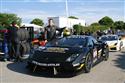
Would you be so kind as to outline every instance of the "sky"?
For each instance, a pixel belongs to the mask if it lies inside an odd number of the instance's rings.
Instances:
[[[13,13],[18,15],[18,16],[22,18],[22,22],[24,23],[28,23],[35,18],[39,18],[44,20],[44,22],[47,22],[47,18],[50,17],[54,17],[61,16],[66,17],[65,2],[66,0],[0,0],[0,12],[5,13]],[[86,21],[87,24],[90,24],[94,22],[98,22],[102,17],[107,16],[111,17],[114,21],[120,21],[118,20],[125,21],[125,0],[67,0],[68,3],[69,16],[75,16]]]

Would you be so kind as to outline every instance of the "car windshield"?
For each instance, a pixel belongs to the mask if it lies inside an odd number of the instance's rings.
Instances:
[[[86,39],[80,38],[62,38],[62,39],[50,42],[45,45],[48,47],[53,46],[66,47],[76,47],[85,46],[86,42]]]
[[[118,36],[125,35],[125,32],[123,31],[118,31],[120,32],[116,32],[116,33]]]
[[[116,36],[104,36],[100,38],[102,39],[100,40],[109,41],[118,40],[118,37]]]

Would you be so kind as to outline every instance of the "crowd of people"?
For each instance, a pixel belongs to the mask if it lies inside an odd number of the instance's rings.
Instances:
[[[6,61],[6,60],[10,60],[14,61],[18,60],[20,54],[19,50],[20,52],[19,41],[17,35],[18,34],[14,32],[16,32],[21,28],[17,27],[17,25],[15,21],[14,21],[10,24],[12,25],[6,26],[7,25],[3,23],[0,27],[0,31],[5,31],[5,30],[8,32],[4,32],[2,33],[7,35],[6,36],[5,35],[2,36],[5,36],[4,38],[2,39],[6,40],[7,48],[8,49],[4,49],[6,48],[4,45],[0,48],[3,50],[7,50],[6,54],[5,52],[4,55],[3,60]],[[53,20],[51,19],[48,20],[48,25],[43,29],[45,30],[41,32],[40,31],[41,35],[39,39],[44,40],[42,41],[47,42],[51,41],[57,37],[56,33],[57,33],[56,31],[60,32],[57,34],[60,35],[61,35],[63,31],[65,28],[60,28],[54,25]],[[13,55],[12,51],[14,51],[11,49],[14,49],[15,53]],[[5,43],[5,41],[0,41],[3,43]],[[2,34],[1,32],[0,34]],[[2,37],[1,35],[0,37]]]
[[[18,45],[18,41],[19,40],[15,39],[12,38],[16,38],[16,34],[15,33],[13,33],[17,31],[19,27],[17,25],[15,21],[14,21],[10,24],[12,25],[7,25],[3,23],[1,27],[0,25],[1,28],[0,29],[2,36],[1,34],[1,39],[3,36],[3,40],[2,38],[3,41],[0,41],[5,45],[2,46],[2,50],[3,49],[5,53],[3,54],[5,55],[3,59],[6,61],[8,59],[13,59],[14,57],[13,55],[12,57],[11,50],[11,46],[14,46],[15,50],[16,57],[19,53]],[[7,45],[7,48],[4,46]]]
[[[10,60],[17,60],[18,56],[20,55],[19,52],[20,54],[19,50],[20,52],[19,47],[19,42],[17,36],[16,38],[17,34],[14,33],[20,28],[18,27],[17,26],[17,25],[15,21],[13,21],[6,29],[5,27],[7,26],[4,24],[2,24],[0,29],[3,30],[5,29],[8,30],[7,34],[9,35],[6,37],[6,38],[8,46],[8,53],[5,54],[4,59],[5,60],[9,59]],[[66,27],[62,28],[57,27],[54,23],[53,20],[54,19],[49,19],[48,21],[48,25],[43,29],[45,30],[40,32],[41,35],[39,39],[40,40],[44,41],[45,43],[51,41],[55,39],[59,36],[64,36],[62,37],[72,35],[77,35],[77,33],[74,29],[72,32],[67,29]],[[95,37],[98,38],[103,35],[105,34],[107,34],[102,31],[98,30],[98,31],[93,33],[89,31],[79,33],[81,34],[79,35],[90,35]],[[14,56],[11,52],[12,46],[13,46],[15,52]],[[109,33],[113,33],[111,30],[111,29],[107,32]],[[13,39],[14,38],[16,39]]]

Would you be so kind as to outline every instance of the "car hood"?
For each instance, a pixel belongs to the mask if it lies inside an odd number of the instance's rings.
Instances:
[[[71,54],[80,54],[81,53],[83,49],[78,47],[74,48],[73,47],[65,48],[53,47],[50,47],[46,48],[44,50],[40,51],[41,50],[36,50],[32,58],[34,60],[40,62],[47,62],[45,63],[54,62],[52,63],[59,62],[65,62],[67,59],[68,58],[71,56],[73,55]]]
[[[118,43],[118,40],[114,40],[116,41],[107,41],[105,42],[109,45],[107,46],[111,46],[115,44],[116,43]]]

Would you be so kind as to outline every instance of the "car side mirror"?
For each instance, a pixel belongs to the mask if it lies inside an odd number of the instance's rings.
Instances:
[[[98,43],[94,43],[94,46],[99,46],[100,42],[96,42]]]
[[[98,43],[94,43],[95,46],[98,46]]]
[[[88,45],[89,48],[94,48],[93,45]]]
[[[118,39],[121,40],[121,38]]]
[[[102,41],[100,40],[97,41],[100,43],[102,43]]]

